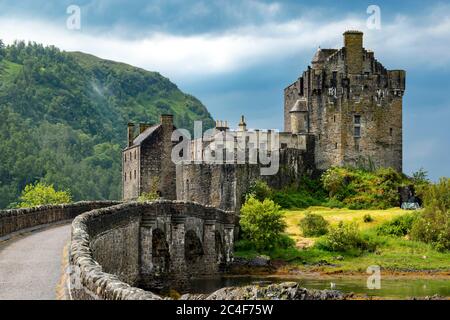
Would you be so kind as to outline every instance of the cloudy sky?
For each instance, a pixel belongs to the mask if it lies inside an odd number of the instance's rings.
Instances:
[[[358,29],[364,32],[364,46],[374,51],[377,58],[389,69],[405,69],[407,73],[407,89],[404,99],[404,171],[410,173],[422,167],[428,170],[431,178],[436,179],[440,176],[450,176],[449,128],[450,118],[450,2],[407,0],[403,1],[353,1],[297,0],[293,1],[235,0],[133,0],[0,0],[0,39],[7,43],[20,39],[55,45],[65,50],[86,52],[105,58],[124,62],[163,74],[177,84],[183,91],[193,94],[207,106],[214,118],[236,123],[240,115],[245,113],[249,127],[282,129],[283,88],[296,79],[309,63],[317,47],[341,48],[342,34],[346,29]],[[81,9],[81,29],[75,30],[67,28],[68,8],[75,4]],[[381,29],[367,27],[368,5],[377,5],[381,11]]]

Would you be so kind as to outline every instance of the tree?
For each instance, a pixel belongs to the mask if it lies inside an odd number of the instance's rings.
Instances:
[[[19,198],[21,202],[17,206],[17,208],[26,208],[35,207],[40,205],[70,203],[72,199],[69,191],[56,191],[52,185],[48,185],[44,183],[39,182],[35,184],[30,184],[26,186]]]
[[[5,55],[5,46],[2,40],[0,38],[0,60],[1,62],[4,57]]]
[[[283,233],[286,227],[286,224],[283,218],[283,214],[278,205],[274,201],[267,199],[260,201],[251,196],[247,200],[241,209],[240,225],[245,237],[252,243],[257,250],[265,250],[274,248],[276,244],[280,242]]]

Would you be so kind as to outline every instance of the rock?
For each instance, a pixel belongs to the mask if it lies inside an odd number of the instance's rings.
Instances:
[[[283,283],[266,285],[266,286],[253,285],[241,287],[232,287],[222,288],[208,295],[196,295],[190,294],[184,295],[179,299],[194,300],[200,299],[213,300],[258,300],[262,299],[281,300],[342,300],[348,297],[341,292],[336,290],[320,290],[308,289],[300,287],[298,283],[294,282],[285,282]]]
[[[270,266],[270,257],[264,255],[260,255],[250,260],[248,264],[251,267],[266,267]]]

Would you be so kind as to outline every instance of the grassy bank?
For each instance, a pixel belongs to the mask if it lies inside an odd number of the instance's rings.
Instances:
[[[287,224],[287,233],[296,243],[295,247],[287,249],[278,249],[265,253],[275,260],[280,260],[280,270],[287,270],[291,268],[301,269],[307,271],[317,271],[329,273],[365,272],[369,265],[380,265],[384,270],[399,271],[425,271],[430,270],[450,273],[450,252],[437,252],[428,244],[410,240],[406,237],[398,237],[377,235],[376,226],[408,213],[398,208],[382,210],[365,210],[333,209],[322,207],[312,207],[302,210],[285,210],[285,220]],[[356,222],[363,234],[377,243],[377,249],[373,252],[366,252],[357,255],[349,252],[330,252],[313,246],[319,238],[308,238],[303,236],[298,225],[300,220],[305,216],[306,212],[310,212],[321,215],[332,225],[337,225],[340,221],[349,222]],[[235,256],[248,257],[256,256],[257,252],[251,251],[237,251]],[[373,219],[369,222],[364,222],[364,216],[369,215]]]

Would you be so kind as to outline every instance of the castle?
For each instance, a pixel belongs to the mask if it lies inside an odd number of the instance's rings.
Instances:
[[[276,134],[271,130],[248,130],[243,116],[236,130],[230,130],[226,121],[216,121],[216,127],[207,134],[189,141],[189,150],[182,156],[183,160],[175,163],[171,157],[173,148],[183,139],[171,139],[175,129],[172,115],[161,115],[161,123],[151,126],[140,123],[138,136],[134,124],[128,124],[128,145],[123,151],[123,200],[131,200],[146,192],[158,192],[162,198],[193,201],[214,206],[225,210],[238,211],[241,205],[243,196],[253,181],[263,179],[272,187],[279,188],[297,183],[302,175],[314,175],[332,166],[356,165],[368,161],[378,167],[390,167],[402,171],[402,99],[405,88],[405,70],[387,70],[374,58],[374,53],[363,48],[363,32],[347,30],[344,34],[344,46],[340,49],[318,49],[306,71],[293,83],[284,89],[284,131]],[[273,164],[275,158],[277,162],[277,170],[272,174],[262,174],[263,170]],[[265,154],[273,163],[261,161]],[[252,162],[252,154],[258,161]]]

